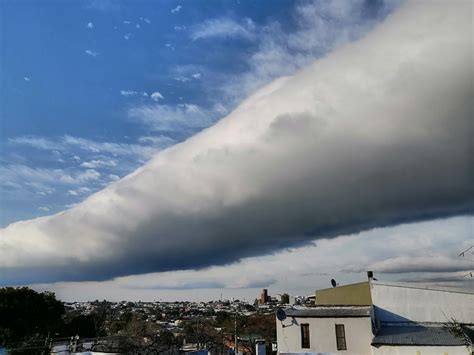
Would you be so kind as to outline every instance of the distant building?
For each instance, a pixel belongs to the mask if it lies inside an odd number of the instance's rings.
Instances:
[[[375,281],[370,276],[369,281],[315,291],[316,307],[296,308],[285,309],[286,319],[277,321],[278,354],[313,353],[322,353],[333,354],[337,353],[377,355],[393,354],[400,355],[408,354],[413,355],[443,355],[472,354],[472,345],[474,330],[474,290],[454,288],[442,288],[399,283]],[[451,319],[456,319],[458,325],[462,325],[464,331],[457,335],[446,326]]]
[[[284,304],[289,304],[290,302],[290,297],[289,295],[285,293],[286,294],[282,294],[281,297],[281,302]]]
[[[266,289],[262,289],[259,301],[259,304],[264,304],[268,302],[269,301],[268,290]]]

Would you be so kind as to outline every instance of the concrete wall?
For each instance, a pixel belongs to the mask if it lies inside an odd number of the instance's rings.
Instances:
[[[407,321],[405,320],[420,322],[445,322],[452,318],[462,323],[474,323],[474,292],[469,290],[453,292],[447,292],[448,289],[433,290],[410,284],[392,284],[384,282],[374,281],[371,284],[372,300],[375,312],[375,317],[381,321]]]
[[[319,290],[315,291],[315,300],[317,305],[371,305],[372,303],[370,289],[368,282],[363,282],[331,288]]]
[[[281,322],[277,320],[277,330],[278,354],[289,353],[319,353],[365,355],[371,354],[371,348],[370,344],[372,340],[371,323],[370,317],[352,318],[316,318],[294,317],[288,317],[285,321]],[[347,350],[338,352],[336,340],[335,324],[344,324],[345,330]],[[310,335],[310,349],[305,349],[301,348],[301,323],[308,323]],[[285,325],[284,329],[281,324]]]
[[[382,346],[377,348],[373,347],[373,355],[469,355],[471,354],[467,348],[463,346],[455,346],[457,347],[449,346]]]

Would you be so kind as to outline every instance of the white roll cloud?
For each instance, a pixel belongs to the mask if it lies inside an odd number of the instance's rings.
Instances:
[[[196,268],[229,262],[322,237],[414,220],[473,212],[471,120],[473,116],[472,23],[472,2],[406,2],[365,38],[342,47],[290,77],[281,78],[261,89],[216,124],[182,143],[160,152],[144,166],[70,209],[55,215],[14,223],[0,231],[0,271],[4,282],[43,282],[63,280],[96,280],[138,273]]]

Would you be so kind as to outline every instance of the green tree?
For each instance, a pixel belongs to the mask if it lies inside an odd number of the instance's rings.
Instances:
[[[10,287],[5,288],[0,288],[0,344],[8,349],[21,348],[36,348],[44,345],[46,337],[62,330],[63,324],[62,316],[66,312],[63,303],[57,300],[54,293],[48,292],[39,293],[27,287],[16,288]]]
[[[63,335],[69,336],[73,336],[78,335],[81,337],[88,337],[92,338],[97,336],[96,325],[94,315],[76,315],[70,319],[70,321],[65,324],[65,334]]]

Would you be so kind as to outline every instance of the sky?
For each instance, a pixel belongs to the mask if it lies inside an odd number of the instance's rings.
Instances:
[[[0,284],[5,285],[29,285],[40,290],[53,290],[64,300],[109,299],[215,299],[221,296],[254,299],[262,286],[275,293],[307,294],[327,285],[332,277],[343,283],[365,280],[365,270],[374,270],[383,279],[472,287],[472,278],[467,276],[474,266],[474,242],[472,146],[472,1],[327,1],[251,1],[20,1],[6,0],[0,4],[0,148]]]

